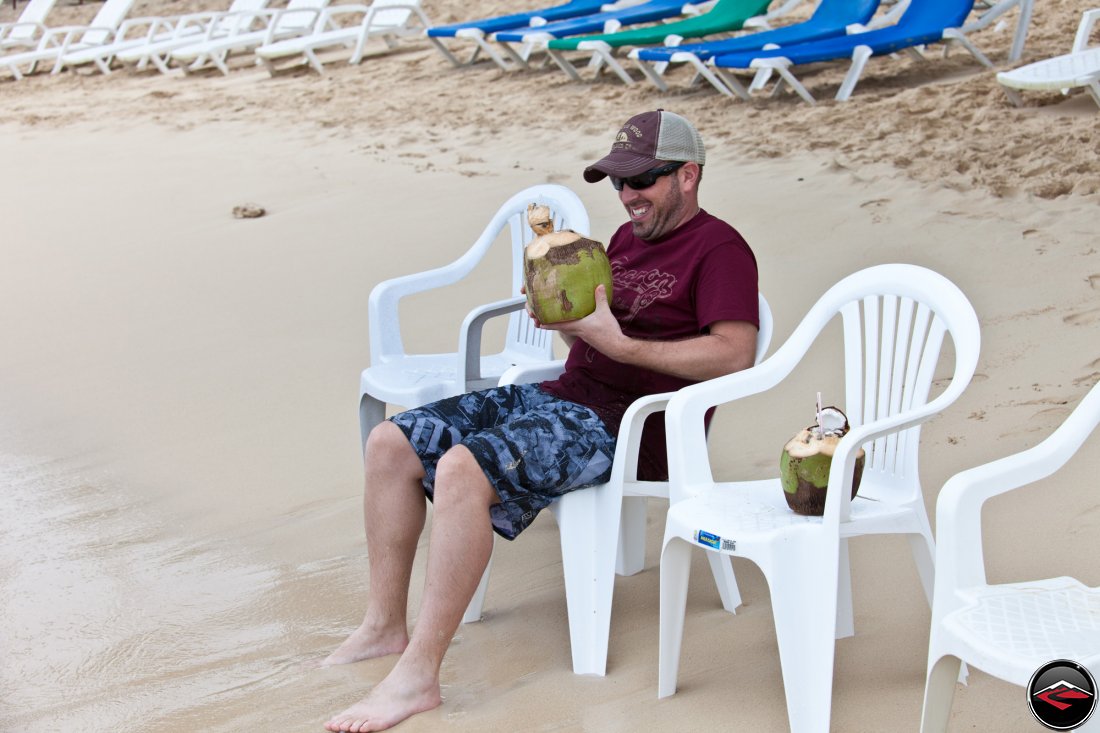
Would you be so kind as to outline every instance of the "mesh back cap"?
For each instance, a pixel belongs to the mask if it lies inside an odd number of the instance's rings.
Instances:
[[[622,126],[617,134],[610,153],[584,170],[584,179],[589,182],[596,182],[609,175],[621,178],[631,177],[648,171],[662,162],[695,162],[701,166],[705,164],[705,151],[702,139],[695,127],[685,118],[675,113],[660,109],[639,114],[631,118]]]

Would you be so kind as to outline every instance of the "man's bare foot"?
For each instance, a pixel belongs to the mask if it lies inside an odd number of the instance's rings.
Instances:
[[[408,644],[408,634],[405,628],[387,632],[379,631],[364,622],[335,650],[317,665],[321,667],[352,663],[368,659],[402,653]]]
[[[416,714],[438,707],[442,702],[438,682],[422,685],[410,685],[406,683],[401,672],[396,669],[373,689],[365,698],[328,721],[324,726],[326,730],[336,732],[363,733],[388,729]]]

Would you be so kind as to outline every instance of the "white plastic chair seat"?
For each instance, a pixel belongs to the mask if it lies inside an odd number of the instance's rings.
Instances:
[[[821,526],[823,518],[795,514],[784,500],[781,483],[777,478],[758,481],[714,484],[714,490],[704,495],[675,503],[669,510],[667,522],[681,536],[701,529],[726,539],[735,540],[740,550],[756,542],[769,542],[776,533],[801,525]],[[850,520],[862,523],[874,522],[878,524],[917,525],[912,520],[913,512],[906,508],[858,496],[850,504]],[[841,538],[845,536],[843,522],[840,529]]]
[[[954,637],[953,644],[967,646],[969,650],[959,655],[981,669],[1020,685],[1025,685],[1034,671],[1042,664],[1055,659],[1075,658],[1083,648],[1100,649],[1100,588],[1089,588],[1073,578],[1060,577],[1044,580],[971,588],[957,591],[965,605],[944,617],[943,623]]]
[[[473,384],[458,386],[456,354],[451,354],[420,354],[408,355],[397,361],[370,366],[361,373],[360,392],[368,394],[383,402],[401,405],[421,405],[471,390],[493,387],[497,385],[501,375],[509,368],[517,364],[517,360],[510,360],[499,354],[482,356],[482,379]]]

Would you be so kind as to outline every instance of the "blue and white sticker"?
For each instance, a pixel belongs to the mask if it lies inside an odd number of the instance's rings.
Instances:
[[[697,530],[695,533],[694,538],[697,543],[716,549],[720,549],[721,545],[721,540],[720,536],[701,530]]]
[[[722,538],[718,535],[702,530],[696,530],[694,534],[694,540],[698,543],[716,550],[727,551],[731,552],[736,551],[736,541]]]

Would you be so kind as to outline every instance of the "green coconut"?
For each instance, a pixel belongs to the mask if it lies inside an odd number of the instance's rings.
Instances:
[[[798,433],[784,447],[780,463],[780,475],[785,497],[789,507],[798,515],[821,516],[824,510],[832,459],[839,441],[850,429],[845,414],[835,407],[828,407],[821,410],[818,422]],[[852,487],[852,499],[856,496],[861,481],[864,464],[865,452],[860,448],[855,465]]]
[[[596,285],[603,283],[609,303],[612,296],[612,280],[610,263],[602,244],[570,230],[555,232],[549,208],[532,204],[528,208],[528,222],[537,236],[526,247],[524,253],[524,270],[526,294],[529,308],[540,323],[551,324],[580,319],[592,313],[596,308],[595,295]]]

